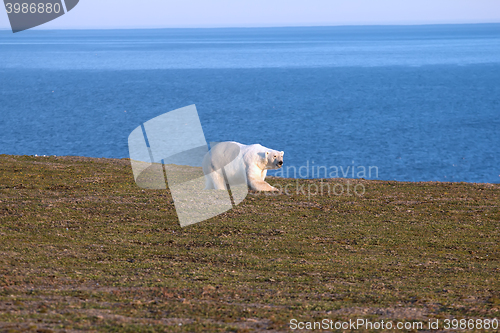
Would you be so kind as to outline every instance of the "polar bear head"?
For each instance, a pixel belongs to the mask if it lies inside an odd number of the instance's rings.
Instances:
[[[283,164],[283,160],[284,152],[282,151],[271,150],[267,150],[265,153],[266,169],[277,169],[281,168]]]

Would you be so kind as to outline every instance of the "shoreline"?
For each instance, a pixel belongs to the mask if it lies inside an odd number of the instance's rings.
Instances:
[[[450,181],[409,181],[391,180],[377,179],[355,178],[333,177],[335,178],[299,178],[270,176],[268,175],[266,179],[286,180],[297,181],[321,181],[321,180],[330,182],[335,180],[344,181],[351,180],[355,181],[378,182],[386,182],[407,183],[422,184],[426,183],[433,184],[454,184],[487,185],[500,186],[500,180],[498,183],[478,182]],[[130,158],[118,158],[96,157],[92,157],[72,155],[61,156],[51,155],[20,155],[0,154],[0,159],[6,157],[16,158],[14,157],[24,158],[28,157],[33,158],[54,158],[63,160],[67,160],[87,162],[99,162],[104,163],[109,162],[123,164],[130,166]]]

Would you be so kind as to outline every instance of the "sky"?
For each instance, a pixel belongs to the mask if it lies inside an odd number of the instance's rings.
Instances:
[[[397,25],[420,24],[477,23],[500,23],[500,0],[174,0],[80,0],[79,4],[67,14],[41,26],[37,29],[96,29],[119,28],[145,28],[198,27],[202,28],[217,27],[262,27],[285,26],[326,26],[349,25]],[[5,10],[0,10],[0,29],[10,29],[8,18]]]

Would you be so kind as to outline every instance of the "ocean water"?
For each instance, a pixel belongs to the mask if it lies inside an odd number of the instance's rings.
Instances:
[[[256,143],[285,152],[284,176],[309,178],[338,176],[407,181],[455,181],[500,183],[500,24],[468,25],[312,27],[290,28],[201,29],[27,31],[15,34],[0,30],[0,154],[37,155],[73,155],[121,158],[128,157],[127,139],[130,132],[142,123],[166,112],[196,103],[207,142],[231,140],[248,144]]]

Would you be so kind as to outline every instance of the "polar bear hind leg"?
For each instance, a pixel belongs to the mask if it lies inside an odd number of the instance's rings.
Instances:
[[[226,190],[226,184],[221,170],[217,170],[205,175],[205,189],[213,189]]]
[[[206,190],[211,189],[215,189],[212,178],[209,176],[205,175],[205,188]]]

